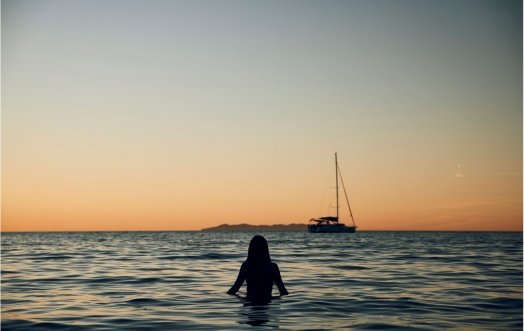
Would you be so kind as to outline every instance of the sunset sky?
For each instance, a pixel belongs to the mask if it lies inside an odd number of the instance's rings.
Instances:
[[[522,230],[523,218],[523,48],[522,1],[401,0],[345,1],[118,1],[2,1],[1,14],[2,231],[167,230],[196,230],[225,223],[274,224],[306,223],[311,218],[334,213],[327,202],[334,192],[334,152],[338,153],[339,163],[358,230]],[[348,210],[341,208],[343,219]]]

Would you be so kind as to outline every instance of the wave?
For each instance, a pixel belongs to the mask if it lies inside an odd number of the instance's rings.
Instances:
[[[492,330],[522,330],[522,234],[434,233],[358,233],[345,236],[316,236],[307,232],[263,233],[269,244],[272,259],[278,264],[285,284],[291,295],[276,298],[263,305],[250,305],[240,297],[245,296],[245,284],[241,289],[239,297],[227,295],[226,291],[236,279],[241,262],[245,259],[252,232],[212,232],[182,233],[152,232],[148,233],[76,233],[2,234],[2,247],[10,248],[2,252],[2,330],[161,330],[165,329],[198,330],[240,330],[252,326],[285,329],[430,330],[457,329]]]

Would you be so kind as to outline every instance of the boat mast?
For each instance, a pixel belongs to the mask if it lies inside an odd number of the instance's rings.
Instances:
[[[337,153],[335,153],[335,157],[336,175],[336,216],[337,222],[338,224],[339,214],[339,203],[338,186],[338,168]]]

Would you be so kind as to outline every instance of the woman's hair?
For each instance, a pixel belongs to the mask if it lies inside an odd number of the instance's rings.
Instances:
[[[248,265],[248,277],[257,278],[262,277],[265,267],[268,262],[271,262],[268,245],[266,240],[263,236],[257,235],[252,238],[249,245],[247,261]]]

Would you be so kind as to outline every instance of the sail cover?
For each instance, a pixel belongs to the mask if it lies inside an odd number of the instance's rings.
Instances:
[[[333,216],[328,216],[324,217],[320,217],[319,219],[321,220],[334,221],[338,221],[338,218]]]

